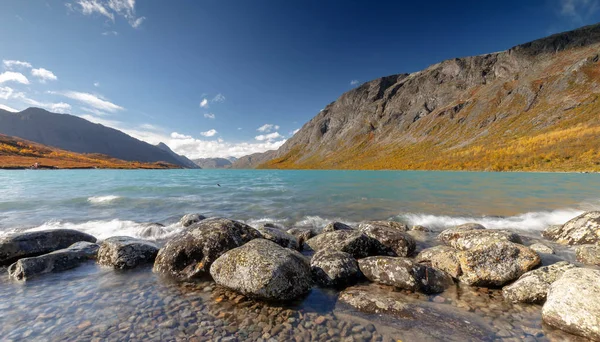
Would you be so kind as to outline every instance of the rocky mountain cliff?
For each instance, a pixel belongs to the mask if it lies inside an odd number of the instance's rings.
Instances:
[[[497,53],[447,60],[416,73],[387,76],[366,83],[344,94],[307,123],[277,151],[251,157],[266,168],[408,169],[532,170],[600,170],[600,62],[600,25],[593,25],[569,32],[558,34]]]
[[[197,165],[203,169],[212,169],[227,168],[231,168],[232,163],[229,159],[221,158],[200,158],[198,159],[194,159],[193,162]]]
[[[241,157],[234,162],[232,164],[231,168],[236,169],[251,169],[256,168],[260,165],[272,159],[276,156],[277,151],[273,150],[271,150],[261,153],[256,153],[249,155]]]
[[[155,146],[166,152],[174,158],[178,160],[180,165],[190,169],[199,169],[202,167],[200,167],[195,163],[193,161],[182,155],[180,155],[171,150],[168,146],[162,142],[161,142]]]

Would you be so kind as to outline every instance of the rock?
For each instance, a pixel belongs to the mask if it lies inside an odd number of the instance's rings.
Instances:
[[[394,253],[385,253],[385,254],[404,257],[409,256],[414,252],[416,245],[415,240],[409,235],[403,232],[403,230],[382,225],[366,224],[360,224],[359,230],[368,236],[377,240],[392,251]]]
[[[255,239],[239,247],[226,252],[215,261],[210,268],[210,273],[217,284],[238,292],[249,297],[268,300],[283,301],[292,300],[309,292],[312,286],[310,263],[298,252],[284,248],[271,241],[263,239]]]
[[[297,239],[292,235],[278,228],[269,227],[263,226],[257,230],[262,234],[263,238],[274,242],[285,248],[290,248],[295,250],[299,250],[299,243]]]
[[[443,292],[445,289],[454,284],[452,278],[446,273],[428,266],[417,263],[408,258],[394,257],[376,256],[362,259],[358,261],[361,272],[370,280],[377,283],[394,286],[399,288],[431,294]]]
[[[144,238],[148,238],[159,237],[165,235],[167,232],[164,225],[159,223],[143,223],[137,233],[137,236]]]
[[[460,250],[467,250],[478,245],[490,243],[490,242],[505,241],[518,243],[522,243],[520,236],[517,234],[509,232],[494,230],[481,229],[469,230],[464,230],[456,228],[443,231],[438,235],[438,239],[442,241],[445,244]]]
[[[544,323],[570,333],[588,338],[593,340],[600,341],[600,271],[596,270],[580,268],[574,268],[565,272],[562,277],[553,283],[548,294],[547,300],[542,309],[542,316]]]
[[[564,261],[530,271],[524,274],[515,282],[510,285],[503,288],[503,297],[508,301],[513,302],[532,303],[541,304],[546,301],[547,293],[550,288],[551,284],[558,280],[567,270],[577,267],[574,265]]]
[[[206,219],[206,217],[202,215],[198,214],[185,214],[180,220],[180,224],[184,227],[188,227],[205,219]]]
[[[554,254],[554,250],[550,247],[546,245],[540,243],[536,243],[531,245],[528,247],[539,253],[552,254]]]
[[[595,211],[591,212],[587,212],[569,221],[560,227],[551,226],[542,233],[543,237],[561,244],[570,245],[595,244],[600,244],[600,211]]]
[[[430,232],[432,231],[428,228],[424,226],[420,225],[415,225],[410,228],[410,231],[425,232]]]
[[[363,230],[370,226],[374,226],[385,227],[399,230],[405,232],[409,230],[407,225],[398,222],[392,221],[367,221],[359,224],[359,230]]]
[[[99,247],[96,243],[86,242],[78,242],[66,248],[35,257],[25,258],[20,259],[15,263],[9,266],[8,271],[10,277],[17,280],[25,281],[33,277],[48,273],[54,273],[63,271],[77,267],[82,263],[96,258]]]
[[[234,248],[239,247],[256,238],[263,237],[257,230],[243,223],[221,218],[212,218],[203,220],[169,240],[159,251],[153,268],[154,272],[166,274],[181,279],[190,279],[200,277],[208,274],[211,264],[224,253]]]
[[[388,248],[384,246],[378,241],[366,235],[359,231],[354,231],[341,230],[337,231],[320,234],[306,241],[306,243],[312,250],[317,251],[323,250],[338,251],[349,253],[355,258],[361,258],[372,255],[378,255],[392,253]]]
[[[331,232],[341,230],[353,230],[355,229],[350,226],[340,222],[333,222],[324,227],[322,231],[323,233],[327,232]]]
[[[577,261],[586,264],[591,265],[595,265],[600,266],[600,245],[581,245],[576,248],[576,255]]]
[[[437,269],[444,271],[457,280],[462,273],[462,272],[458,255],[459,251],[451,247],[445,246],[435,246],[421,251],[415,258],[415,262],[423,263]]]
[[[57,229],[53,230],[38,231],[14,234],[0,239],[0,266],[4,265],[8,265],[22,258],[37,256],[66,248],[77,242],[82,241],[96,243],[96,238],[88,234],[74,230],[66,229]]]
[[[302,247],[305,242],[316,235],[314,231],[312,229],[296,228],[292,228],[287,231],[287,233],[293,235],[297,240],[300,248],[301,247]]]
[[[465,231],[480,230],[484,230],[487,228],[486,227],[478,223],[465,223],[460,225],[459,225],[449,229],[449,230],[458,231]]]
[[[311,260],[311,268],[314,279],[320,285],[328,287],[339,287],[348,285],[354,283],[362,277],[357,261],[348,253],[337,251],[322,250],[316,253]]]
[[[515,243],[503,241],[478,245],[466,251],[460,252],[458,255],[462,270],[462,274],[459,279],[462,282],[472,286],[476,286],[497,287],[502,286],[518,278],[526,272],[532,269],[540,264],[541,260],[538,254],[529,248]]]
[[[130,237],[117,236],[106,239],[101,243],[98,253],[98,264],[106,266],[110,266],[116,269],[130,269],[146,263],[152,263],[155,259],[159,249],[156,245],[148,241],[143,240]]]

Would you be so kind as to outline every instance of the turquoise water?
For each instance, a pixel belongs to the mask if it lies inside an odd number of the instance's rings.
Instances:
[[[197,212],[209,216],[221,216],[256,224],[268,221],[278,222],[288,226],[306,226],[321,227],[331,220],[339,220],[351,223],[363,220],[394,219],[409,223],[442,227],[468,221],[479,221],[492,228],[507,228],[540,230],[549,224],[563,223],[584,210],[600,208],[600,174],[534,173],[517,173],[353,171],[184,170],[72,170],[55,171],[0,171],[0,234],[20,230],[65,227],[84,230],[101,237],[116,235],[136,235],[141,222],[160,222],[167,225],[165,234],[177,229],[172,225],[185,213]]]

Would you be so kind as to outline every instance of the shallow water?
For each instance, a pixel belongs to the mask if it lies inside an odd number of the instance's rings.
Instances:
[[[182,228],[176,223],[183,214],[193,212],[242,220],[252,225],[276,221],[282,225],[321,228],[334,218],[349,223],[375,219],[395,219],[411,224],[422,224],[438,230],[460,223],[476,221],[492,228],[509,228],[535,239],[548,224],[561,224],[585,210],[600,208],[600,174],[553,174],[429,172],[183,170],[151,171],[83,170],[79,171],[7,171],[0,174],[0,236],[16,231],[56,228],[71,228],[86,231],[100,238],[118,235],[138,236],[144,222],[160,222],[167,225],[161,233],[150,238],[160,243]],[[316,288],[304,299],[283,307],[250,301],[215,287],[212,282],[176,283],[153,274],[149,267],[127,272],[116,272],[91,263],[77,269],[31,280],[24,284],[11,282],[3,269],[0,278],[0,333],[2,340],[158,340],[346,340],[366,341],[393,340],[465,340],[459,330],[440,336],[447,329],[439,325],[437,333],[423,322],[360,313],[336,301],[338,292]],[[438,321],[477,317],[468,323],[481,328],[485,335],[473,335],[470,340],[524,340],[537,341],[574,339],[541,325],[540,306],[507,304],[496,290],[457,287],[437,296],[429,296],[399,292],[375,285],[368,285],[383,295],[389,293],[416,306],[414,310],[433,309]],[[572,250],[561,248],[558,257],[572,261]]]

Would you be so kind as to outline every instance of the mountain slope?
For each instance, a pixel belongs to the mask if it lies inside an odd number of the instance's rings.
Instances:
[[[197,159],[194,159],[193,162],[201,168],[204,169],[231,168],[232,162],[229,160],[224,158],[201,158]]]
[[[193,161],[182,155],[177,154],[170,149],[167,145],[161,142],[155,146],[166,152],[174,158],[179,162],[178,164],[185,167],[185,168],[194,169],[198,169],[202,168],[200,167],[195,163]]]
[[[51,113],[45,110],[37,108],[29,108],[21,112],[16,113],[0,110],[0,134],[18,137],[45,145],[51,146],[70,151],[81,153],[98,153],[129,161],[150,162],[165,162],[186,167],[179,159],[168,152],[164,151],[157,147],[134,138],[118,130],[92,123],[86,120],[72,115]]]
[[[237,169],[251,169],[259,167],[262,164],[276,157],[277,150],[270,150],[262,153],[256,153],[249,155],[241,157],[232,163],[232,167],[230,168]]]
[[[594,25],[523,44],[503,52],[444,61],[419,72],[383,77],[364,84],[342,95],[306,124],[260,167],[269,168],[407,169],[532,170],[600,170],[600,68],[600,25]]]

